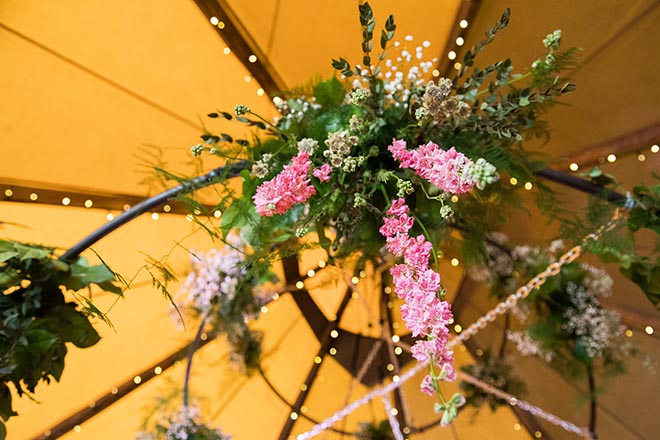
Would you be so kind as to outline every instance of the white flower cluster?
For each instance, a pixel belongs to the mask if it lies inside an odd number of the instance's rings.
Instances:
[[[282,99],[278,99],[274,101],[275,106],[282,115],[282,120],[287,121],[300,122],[306,113],[312,110],[316,110],[321,107],[318,103],[314,102],[314,97],[310,99],[302,96],[286,100]],[[279,119],[275,118],[273,123],[278,123]]]
[[[334,132],[329,134],[328,139],[325,140],[325,145],[329,148],[323,152],[324,156],[329,159],[330,165],[335,168],[341,167],[343,164],[345,159],[350,155],[352,147],[358,144],[358,137],[350,134],[347,130]]]
[[[165,434],[165,440],[187,440],[202,431],[209,440],[232,440],[232,436],[221,432],[220,430],[208,428],[201,423],[201,413],[198,407],[192,406],[187,406],[177,412],[167,421],[168,425]],[[155,440],[163,437],[148,432],[139,432],[136,438],[138,440]]]
[[[506,334],[507,340],[514,342],[518,351],[524,356],[533,355],[537,356],[547,362],[553,361],[554,353],[550,351],[543,350],[539,342],[530,337],[528,333],[519,331],[516,332],[507,330]]]
[[[246,276],[246,269],[239,264],[244,260],[244,254],[241,243],[237,239],[233,239],[231,246],[227,246],[221,250],[213,249],[206,253],[199,253],[192,256],[192,270],[184,283],[183,290],[186,294],[183,306],[190,305],[201,311],[207,311],[217,300],[232,300],[235,296],[237,287],[241,279]]]
[[[566,289],[570,296],[571,302],[571,307],[567,308],[563,315],[567,320],[562,327],[576,336],[578,340],[584,347],[589,357],[597,357],[602,355],[604,350],[611,346],[614,341],[623,333],[625,327],[621,325],[619,313],[602,309],[594,293],[584,286],[569,282]]]
[[[462,174],[469,177],[472,180],[476,182],[476,186],[479,190],[483,190],[488,185],[498,181],[500,176],[497,172],[496,167],[491,164],[483,158],[479,158],[476,162],[470,163],[465,166]]]
[[[397,41],[393,43],[394,48],[398,53],[394,62],[389,57],[385,62],[384,67],[378,76],[383,80],[387,98],[393,100],[395,106],[406,106],[411,93],[411,89],[423,86],[428,80],[428,74],[439,59],[435,58],[429,61],[424,61],[424,50],[430,46],[430,41],[424,41],[421,46],[416,47],[413,54],[406,46]],[[365,69],[361,70],[362,77],[358,77],[352,82],[355,89],[361,88],[365,85],[365,81],[363,77],[370,73]],[[414,37],[406,35],[405,42],[412,42]]]

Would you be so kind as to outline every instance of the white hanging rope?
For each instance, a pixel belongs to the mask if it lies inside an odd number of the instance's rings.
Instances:
[[[565,430],[579,435],[588,440],[594,440],[593,436],[587,427],[580,427],[542,409],[503,391],[470,375],[463,372],[458,372],[459,378],[477,387],[486,392],[506,401],[509,405],[517,407],[549,422]]]
[[[401,432],[399,424],[396,418],[393,413],[391,404],[387,396],[383,396],[382,399],[388,418],[392,431],[396,440],[405,440]]]
[[[531,291],[543,285],[548,278],[559,273],[563,265],[573,262],[581,255],[583,247],[589,240],[598,240],[603,231],[612,229],[621,216],[620,210],[616,209],[613,219],[605,225],[601,226],[597,231],[586,236],[580,245],[575,246],[562,255],[557,261],[550,264],[547,268],[518,289],[501,302],[458,335],[448,341],[447,348],[451,349],[465,341],[516,305],[519,300],[527,297]],[[418,364],[400,377],[399,382],[392,382],[380,388],[376,389],[338,411],[328,418],[316,425],[310,431],[297,435],[296,440],[306,440],[311,439],[374,398],[384,396],[410,379],[428,364],[428,360]],[[530,406],[532,414],[537,410],[542,412],[541,408]],[[592,439],[591,434],[586,438]]]
[[[338,411],[330,417],[316,425],[310,430],[297,436],[295,440],[305,440],[313,438],[327,429],[366,403],[377,397],[383,396],[389,393],[411,378],[425,367],[428,362],[421,362],[401,376],[399,382],[392,382],[380,388],[374,390],[361,398],[356,400],[349,405]]]

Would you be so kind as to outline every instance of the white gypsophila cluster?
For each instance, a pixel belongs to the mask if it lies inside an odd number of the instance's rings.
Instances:
[[[232,436],[224,433],[217,429],[212,429],[202,424],[201,419],[201,412],[198,407],[189,405],[174,413],[167,421],[159,423],[159,427],[158,435],[151,432],[139,432],[136,437],[136,440],[153,440],[162,439],[165,434],[165,440],[187,440],[202,430],[208,440],[232,440]],[[164,425],[167,424],[166,429]]]
[[[597,268],[586,263],[583,263],[579,266],[589,274],[585,278],[584,283],[585,287],[591,292],[591,294],[597,298],[603,298],[608,297],[612,294],[613,280],[603,268]]]
[[[544,262],[547,259],[541,249],[534,246],[525,245],[514,247],[511,253],[512,258],[517,261],[528,267],[532,267]]]
[[[246,270],[241,264],[244,259],[244,254],[239,243],[237,242],[231,246],[227,246],[221,250],[213,249],[206,253],[199,253],[192,256],[192,270],[184,283],[183,290],[187,295],[183,305],[191,305],[202,311],[208,310],[216,300],[230,300],[234,298],[239,281],[246,276]]]
[[[547,362],[553,361],[554,353],[550,351],[543,350],[539,342],[530,337],[528,333],[519,331],[516,332],[507,330],[506,335],[507,340],[515,343],[517,349],[521,355],[526,356],[532,355],[540,358]]]
[[[188,440],[191,435],[195,434],[201,424],[201,413],[198,407],[190,406],[186,406],[172,417],[171,422],[166,433],[166,440]],[[219,430],[211,430],[205,427],[205,431],[210,431],[215,435],[214,440],[232,440],[232,436],[223,433]]]
[[[554,254],[559,251],[563,250],[565,247],[563,240],[559,239],[557,239],[552,241],[548,247],[548,251]]]
[[[313,110],[318,110],[321,106],[316,102],[314,97],[309,98],[302,96],[296,98],[292,98],[288,100],[281,99],[274,101],[276,107],[282,116],[282,120],[286,120],[296,122],[301,122],[306,112]],[[276,123],[280,120],[276,117],[275,122]]]
[[[392,100],[395,106],[406,106],[410,97],[411,89],[423,86],[428,80],[428,74],[439,59],[435,58],[429,61],[425,61],[424,50],[430,47],[431,42],[425,41],[414,49],[414,53],[408,49],[407,45],[403,45],[397,41],[390,50],[398,52],[393,62],[391,58],[386,59],[378,76],[383,81],[386,98]],[[370,73],[364,68],[358,65],[357,68],[361,70],[361,75],[354,79],[353,84],[354,89],[362,88],[366,85],[364,77]],[[408,43],[413,41],[413,36],[407,36],[403,39]]]
[[[515,306],[509,310],[511,314],[519,323],[523,324],[526,322],[530,314],[530,309],[527,303],[523,302],[517,302]]]
[[[619,337],[624,330],[618,313],[603,309],[594,295],[586,287],[569,282],[566,289],[571,298],[571,307],[567,308],[563,315],[567,320],[562,327],[567,331],[575,335],[579,341],[584,347],[589,357],[597,357],[602,355],[604,350],[610,347],[615,340]]]

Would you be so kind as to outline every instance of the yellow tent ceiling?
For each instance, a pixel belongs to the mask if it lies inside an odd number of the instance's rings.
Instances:
[[[189,146],[196,144],[203,125],[219,130],[204,114],[243,103],[268,118],[277,113],[246,66],[250,63],[236,58],[218,30],[193,0],[77,1],[1,0],[0,7],[0,177],[143,196],[154,190],[144,186],[144,146],[157,146],[169,168],[191,173]],[[581,46],[583,64],[574,76],[579,89],[548,116],[554,138],[540,149],[564,169],[574,155],[593,145],[623,148],[615,164],[603,164],[629,187],[659,168],[660,160],[647,150],[660,124],[660,88],[656,84],[660,69],[660,1],[646,0],[526,2],[437,0],[410,2],[382,0],[372,2],[380,24],[390,12],[396,13],[398,36],[413,35],[416,42],[431,41],[431,55],[443,59],[457,32],[456,19],[476,2],[476,11],[463,35],[469,48],[509,5],[513,9],[512,23],[481,56],[482,64],[509,55],[518,68],[530,65],[540,51],[542,36],[558,27],[564,30],[565,46]],[[184,334],[173,326],[168,305],[143,278],[109,313],[117,332],[98,324],[104,339],[90,350],[71,349],[62,383],[39,387],[35,402],[23,398],[17,405],[21,415],[8,422],[9,439],[30,439],[184,345],[192,336],[190,328]],[[331,76],[330,57],[359,58],[357,1],[228,1],[216,2],[231,11],[264,63],[287,88],[308,82],[314,75]],[[238,439],[275,439],[290,411],[259,376],[245,378],[228,363],[226,343],[216,340],[203,349],[195,363],[193,386],[211,420]],[[290,296],[282,296],[256,324],[266,330],[266,374],[287,400],[293,401],[319,345]],[[630,374],[610,384],[599,415],[602,439],[656,438],[660,433],[652,411],[660,405],[660,382],[633,362]],[[106,210],[6,202],[0,204],[0,220],[27,225],[29,229],[7,226],[0,231],[4,237],[68,247],[106,221]],[[159,258],[193,230],[193,224],[176,215],[161,215],[158,220],[142,217],[99,242],[94,248],[121,274],[134,274],[144,262],[143,252]],[[63,438],[133,438],[154,398],[181,382],[184,367],[177,364]],[[585,408],[566,404],[577,392],[551,370],[531,360],[522,360],[518,367],[529,378],[530,399],[579,424],[585,422]],[[529,439],[531,434],[513,428],[518,421],[509,409],[492,413],[483,409],[472,423],[469,414],[458,421],[454,431],[434,429],[413,439],[449,438]],[[306,404],[309,416],[320,420],[341,407],[347,398],[352,378],[331,358],[323,364],[319,380]],[[529,242],[555,233],[520,215],[508,231],[515,242]],[[620,290],[613,300],[649,317],[656,313],[635,288],[617,278]],[[417,378],[404,386],[416,423],[432,421],[432,402],[417,392]],[[347,311],[346,326],[356,332],[368,332],[365,305],[354,300]],[[358,422],[384,417],[380,402],[360,410],[339,428],[356,431]],[[475,290],[461,319],[468,324],[489,306]],[[658,356],[658,340],[635,330],[634,342],[642,351]],[[315,295],[328,315],[340,300],[339,291]],[[170,260],[176,273],[184,275],[189,265],[186,253],[177,249]],[[200,233],[185,239],[184,246],[203,250],[215,245]],[[607,142],[632,133],[638,137],[635,148]],[[447,265],[442,276],[456,287],[462,272]],[[314,266],[318,256],[308,256],[302,263],[302,271]],[[102,309],[114,304],[114,297],[96,298]],[[311,428],[311,422],[300,419],[293,433]],[[458,350],[458,364],[470,362],[469,353]],[[542,425],[554,439],[566,435]],[[582,207],[584,199],[576,195],[570,203]],[[365,387],[356,387],[352,398],[365,394]],[[647,156],[644,162],[637,160],[637,148]],[[221,130],[237,133],[236,128],[226,124]],[[326,434],[326,439],[341,438],[338,434]]]

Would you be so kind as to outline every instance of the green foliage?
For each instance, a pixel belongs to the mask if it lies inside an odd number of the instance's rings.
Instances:
[[[0,391],[0,419],[5,420],[16,414],[12,409],[9,383],[13,384],[19,396],[26,393],[31,395],[40,382],[59,381],[64,367],[64,361],[68,350],[66,342],[81,348],[91,347],[101,339],[88,318],[96,316],[107,321],[104,314],[96,308],[87,296],[75,295],[81,300],[81,304],[66,301],[64,293],[70,291],[76,292],[94,285],[114,294],[122,295],[121,289],[114,284],[115,275],[106,265],[90,266],[82,256],[72,263],[56,259],[51,248],[29,244],[0,240],[0,304],[0,376],[2,380]]]
[[[391,429],[389,422],[387,420],[383,420],[378,423],[364,423],[360,424],[360,430],[357,436],[357,440],[394,440],[394,436]]]

